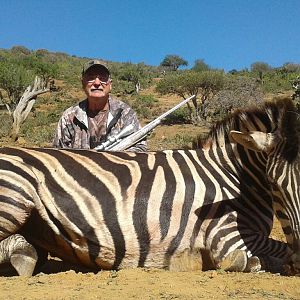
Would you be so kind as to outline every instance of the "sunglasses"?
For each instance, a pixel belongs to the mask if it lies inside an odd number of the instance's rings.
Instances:
[[[101,85],[108,85],[111,81],[111,79],[106,77],[106,76],[104,77],[100,75],[94,74],[89,74],[91,75],[86,75],[83,79],[89,83],[93,83],[98,78],[100,82]]]

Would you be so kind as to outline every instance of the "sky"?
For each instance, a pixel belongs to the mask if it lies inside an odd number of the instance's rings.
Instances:
[[[0,0],[1,13],[0,18],[0,48],[9,49],[14,46],[24,46],[31,50],[46,49],[52,52],[62,52],[80,57],[95,58],[117,62],[144,63],[148,65],[158,66],[167,55],[177,55],[186,60],[189,68],[193,67],[195,60],[201,59],[212,68],[224,69],[224,71],[249,69],[254,62],[264,62],[273,67],[279,67],[288,62],[300,64],[300,0],[151,0],[95,0],[89,1],[73,0]]]

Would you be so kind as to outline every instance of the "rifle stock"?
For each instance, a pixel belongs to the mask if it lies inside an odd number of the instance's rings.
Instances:
[[[182,106],[195,97],[194,95],[186,99],[185,99],[174,107],[169,110],[146,125],[139,130],[133,133],[128,133],[128,128],[130,125],[125,128],[116,136],[110,138],[106,143],[102,144],[95,148],[95,150],[100,151],[122,151],[127,149],[143,139],[147,136],[149,132],[153,130],[155,127],[159,125],[164,118]]]

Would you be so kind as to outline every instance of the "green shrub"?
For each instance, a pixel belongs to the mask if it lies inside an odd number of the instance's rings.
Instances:
[[[32,145],[38,146],[41,147],[45,146],[47,147],[51,146],[55,131],[56,125],[51,124],[53,125],[47,126],[46,125],[37,127],[29,127],[26,132],[25,132],[21,135]]]
[[[12,126],[12,119],[7,112],[3,111],[4,112],[0,111],[0,138],[7,137],[9,136]]]
[[[214,96],[207,104],[205,108],[206,121],[215,121],[223,118],[236,109],[242,107],[251,106],[255,106],[263,101],[263,93],[261,89],[261,85],[253,78],[248,77],[244,76],[233,75],[229,75],[225,87]]]
[[[135,110],[139,117],[145,118],[149,118],[148,119],[152,117],[152,113],[151,109],[155,107],[158,101],[154,96],[150,95],[139,95],[133,100],[132,104],[132,108]]]
[[[280,74],[282,73],[278,73],[274,72],[267,73],[264,78],[264,82],[262,86],[263,90],[266,92],[271,93],[275,93],[287,91],[292,89],[292,85],[291,82],[297,75],[297,73],[286,73]]]
[[[31,144],[39,146],[50,145],[52,142],[54,135],[57,122],[60,116],[60,113],[51,111],[47,112],[43,112],[39,111],[31,115],[21,128],[21,134],[26,140],[30,141],[30,145]]]
[[[166,125],[179,124],[187,124],[191,123],[190,114],[187,107],[180,107],[180,108],[176,110],[171,114],[166,117],[162,122],[162,123]]]

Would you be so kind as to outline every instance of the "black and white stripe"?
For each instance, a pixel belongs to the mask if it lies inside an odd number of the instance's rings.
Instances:
[[[288,158],[280,165],[276,157],[284,158],[287,148],[280,143],[290,137],[283,135],[281,126],[285,126],[286,112],[294,108],[288,100],[266,105],[262,108],[241,110],[214,126],[201,148],[193,150],[171,150],[145,153],[97,152],[85,150],[72,150],[12,148],[0,148],[0,237],[3,241],[8,237],[20,232],[30,244],[50,252],[66,261],[77,263],[95,269],[115,269],[137,267],[150,267],[180,269],[217,267],[222,267],[222,262],[238,249],[249,257],[272,257],[283,262],[291,255],[291,251],[286,244],[269,238],[273,222],[273,192],[278,205],[277,213],[285,223],[284,227],[290,246],[299,236],[293,233],[299,225],[299,167],[295,163],[291,166]],[[271,152],[250,150],[244,145],[235,143],[229,133],[233,130],[243,132],[259,131],[264,133],[280,131],[281,139]],[[280,181],[280,192],[273,189]],[[204,251],[210,258],[210,262],[205,261]],[[248,270],[245,265],[235,270]],[[270,172],[275,179],[270,183]],[[196,267],[189,260],[192,256]],[[232,264],[236,263],[233,255]]]

